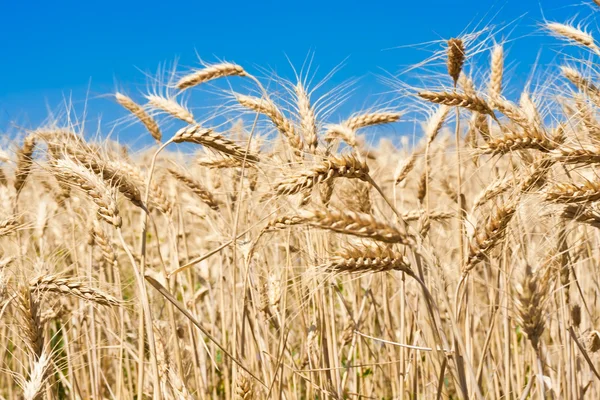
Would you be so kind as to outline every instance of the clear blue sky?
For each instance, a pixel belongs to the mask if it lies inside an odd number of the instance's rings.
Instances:
[[[269,67],[286,75],[292,74],[286,56],[298,67],[311,50],[315,55],[315,63],[324,72],[349,57],[337,79],[365,76],[366,83],[376,80],[369,77],[384,70],[393,72],[427,57],[428,53],[409,48],[393,48],[453,36],[483,19],[501,25],[521,17],[511,38],[534,32],[543,15],[550,19],[565,21],[578,13],[589,21],[592,8],[565,6],[566,0],[506,0],[346,1],[171,1],[28,1],[0,0],[0,128],[11,122],[33,126],[47,116],[47,105],[54,109],[60,105],[62,96],[72,94],[75,100],[84,100],[88,91],[91,98],[88,109],[91,117],[105,112],[104,118],[114,118],[111,100],[100,97],[120,87],[136,94],[146,86],[144,72],[155,72],[160,63],[178,58],[181,66],[197,66],[197,54],[208,62],[223,59],[236,62],[253,71],[255,66]],[[516,70],[526,72],[534,62],[540,43],[557,43],[534,33],[511,47],[510,60],[519,60]],[[362,88],[357,93],[361,95],[375,89]]]

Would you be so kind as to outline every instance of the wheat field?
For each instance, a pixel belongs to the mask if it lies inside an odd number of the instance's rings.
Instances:
[[[592,34],[576,24],[547,21],[540,28],[564,45],[556,65],[535,79],[546,84],[516,88],[505,77],[505,44],[488,32],[463,35],[439,43],[439,53],[424,62],[432,76],[421,85],[394,82],[404,92],[399,105],[372,108],[338,119],[331,112],[348,87],[332,88],[329,98],[318,97],[309,79],[286,80],[261,77],[236,64],[224,62],[176,72],[146,95],[115,93],[110,99],[123,107],[119,126],[133,126],[157,143],[139,150],[101,135],[89,136],[79,122],[54,120],[38,128],[20,130],[0,153],[0,340],[0,397],[9,399],[600,399],[600,306],[599,302],[600,154],[600,92],[593,67],[600,50]],[[375,140],[377,134],[408,119],[410,109],[420,115],[411,141]],[[206,88],[220,82],[234,82],[216,95],[223,103],[211,109],[187,106]]]

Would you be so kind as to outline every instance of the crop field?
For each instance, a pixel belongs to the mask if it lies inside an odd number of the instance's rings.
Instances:
[[[230,62],[209,63],[194,69],[178,68],[145,93],[118,91],[107,100],[121,106],[116,128],[126,127],[154,140],[147,146],[136,146],[95,131],[76,118],[56,118],[38,127],[15,129],[3,136],[0,154],[0,341],[0,399],[596,399],[600,398],[600,123],[600,85],[596,83],[600,49],[591,30],[571,21],[543,21],[536,32],[561,45],[556,64],[535,70],[525,85],[511,83],[504,72],[512,62],[506,41],[485,29],[438,42],[438,51],[412,70],[419,79],[395,77],[388,82],[399,99],[340,117],[336,106],[353,95],[345,84],[330,87],[299,72],[293,81]],[[209,96],[220,104],[209,107],[193,107],[197,98]]]

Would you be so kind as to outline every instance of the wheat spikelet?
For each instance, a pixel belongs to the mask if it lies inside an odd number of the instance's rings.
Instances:
[[[463,40],[459,38],[450,38],[447,43],[447,68],[449,76],[453,79],[455,86],[462,71],[465,59],[465,52]]]
[[[41,400],[43,397],[43,388],[50,369],[50,356],[45,352],[43,352],[38,359],[34,361],[33,365],[30,371],[29,377],[23,384],[23,396],[25,400]]]
[[[586,145],[585,143],[577,147],[574,147],[570,145],[561,146],[553,150],[549,153],[555,161],[561,162],[567,164],[575,164],[582,163],[580,164],[600,163],[600,146],[593,144]]]
[[[149,199],[149,205],[150,210],[155,209],[164,214],[168,215],[171,213],[173,205],[172,202],[163,190],[159,182],[155,179],[153,179],[150,184]],[[133,186],[145,189],[147,177],[145,173],[136,166],[127,162],[117,161],[111,161],[110,164],[117,168],[120,172],[119,175],[122,180],[125,179],[129,180]]]
[[[422,98],[433,103],[446,105],[447,106],[456,106],[465,108],[477,112],[493,116],[493,112],[485,100],[477,96],[469,96],[465,94],[453,92],[452,93],[446,92],[438,92],[424,91],[417,94]]]
[[[551,275],[552,270],[547,264],[540,266],[537,270],[533,270],[531,266],[527,265],[523,280],[517,289],[517,310],[521,328],[532,344],[533,348],[537,350],[540,338],[545,328],[545,307],[550,295],[550,287],[552,282]]]
[[[300,118],[300,125],[306,142],[310,150],[314,152],[318,145],[317,126],[315,112],[311,106],[310,97],[301,82],[298,82],[295,87],[295,91],[297,99],[297,105]]]
[[[15,173],[15,177],[14,186],[17,193],[21,191],[30,172],[32,164],[32,156],[35,148],[36,140],[36,135],[28,135],[24,140],[23,147],[18,150],[17,155],[17,167]]]
[[[356,148],[358,143],[357,144],[356,132],[347,126],[342,124],[331,124],[327,126],[324,138],[328,143],[336,139],[341,139],[349,145]]]
[[[252,153],[248,153],[242,148],[230,140],[215,132],[211,129],[203,128],[199,125],[193,125],[177,131],[172,140],[176,143],[189,142],[203,145],[210,148],[239,159],[245,159],[249,162],[258,162],[258,157]]]
[[[139,119],[146,128],[153,138],[160,144],[162,138],[162,134],[158,125],[154,119],[147,114],[143,108],[143,107],[134,102],[132,99],[118,92],[114,95],[118,103],[133,114],[133,115]]]
[[[0,237],[6,236],[11,234],[15,232],[19,227],[19,221],[18,217],[13,215],[3,219],[0,219]]]
[[[428,119],[425,131],[426,133],[428,145],[434,141],[442,127],[450,110],[449,106],[441,105],[432,116]]]
[[[476,196],[473,202],[473,209],[478,208],[487,202],[491,200],[504,193],[514,186],[515,182],[514,178],[505,178],[493,182],[486,188]]]
[[[600,89],[595,85],[587,79],[582,76],[578,71],[571,67],[567,66],[562,66],[561,70],[564,76],[576,87],[583,93],[598,107],[600,107]]]
[[[600,182],[596,182],[587,180],[584,184],[564,183],[558,183],[549,188],[544,192],[546,200],[561,203],[582,203],[600,200]]]
[[[65,159],[55,160],[51,166],[51,170],[57,178],[67,184],[77,186],[85,192],[98,207],[98,215],[106,221],[116,227],[121,227],[122,221],[116,203],[114,190],[108,187],[99,176],[95,175],[93,172],[70,159],[66,158]]]
[[[584,98],[579,95],[574,96],[577,112],[578,110],[579,121],[583,126],[587,132],[588,135],[593,138],[600,138],[600,124],[596,118],[595,112]]]
[[[479,148],[481,154],[501,155],[518,150],[531,149],[547,152],[555,148],[555,144],[538,131],[527,131],[523,133],[508,132],[502,137],[496,138],[492,138],[487,142],[485,146]]]
[[[461,73],[459,78],[458,83],[463,90],[466,95],[469,96],[476,96],[476,91],[474,83],[472,79],[464,73]]]
[[[37,291],[41,293],[47,292],[73,296],[102,305],[109,306],[119,305],[120,301],[108,294],[98,289],[89,287],[79,281],[71,279],[59,278],[54,275],[41,275],[29,281],[30,291]]]
[[[102,254],[102,256],[107,265],[113,268],[117,267],[117,258],[113,247],[106,233],[98,221],[95,218],[92,223],[91,233],[92,237],[93,243],[98,245]]]
[[[464,273],[468,272],[480,262],[488,256],[490,251],[504,238],[507,227],[516,210],[516,204],[512,201],[495,209],[493,214],[490,215],[484,222],[477,225],[469,246],[469,252]]]
[[[554,22],[549,22],[545,26],[548,30],[555,35],[560,38],[565,39],[588,48],[594,52],[599,54],[599,50],[592,36],[588,33],[579,28],[575,27],[571,25]]]
[[[176,83],[176,87],[181,90],[187,89],[218,78],[232,76],[248,76],[242,67],[238,65],[230,63],[221,63],[206,67],[206,68],[197,70],[183,77]]]
[[[42,354],[44,343],[43,327],[41,323],[41,319],[40,306],[37,298],[27,289],[22,288],[18,294],[18,309],[22,330],[23,328],[23,337],[30,353],[35,357],[32,358],[39,358]]]
[[[507,117],[513,122],[517,124],[526,129],[530,128],[529,125],[530,121],[527,115],[517,106],[511,102],[505,99],[501,96],[492,99],[492,104],[496,109]]]
[[[243,106],[268,117],[283,136],[287,138],[291,145],[299,155],[303,149],[303,142],[297,134],[292,123],[288,120],[274,103],[270,99],[241,95],[236,95],[237,101]]]
[[[442,178],[440,182],[445,194],[450,198],[453,202],[458,203],[459,199],[458,193],[457,192],[453,186],[451,185],[449,180],[445,177],[443,178]]]
[[[284,229],[288,228],[288,227],[301,224],[305,222],[304,218],[297,215],[283,215],[285,216],[280,216],[273,219],[268,222],[263,229],[263,231],[272,231]]]
[[[396,185],[397,185],[404,181],[410,172],[413,170],[416,163],[417,153],[413,152],[409,157],[401,161],[398,166],[396,172],[394,181]]]
[[[243,166],[240,160],[234,158],[224,157],[205,157],[196,160],[196,163],[200,166],[209,168],[214,169],[220,169],[237,168]]]
[[[503,46],[497,43],[492,50],[491,63],[491,69],[489,87],[489,95],[491,99],[495,99],[500,97],[502,93],[502,86],[504,62],[504,53]]]
[[[210,191],[190,176],[184,173],[173,168],[168,168],[169,173],[174,176],[177,180],[181,182],[191,190],[195,194],[207,205],[214,210],[219,210],[219,204]]]
[[[174,117],[186,122],[189,124],[194,124],[194,117],[192,113],[185,107],[173,99],[160,96],[156,95],[147,95],[146,98],[151,106],[156,109],[166,112]]]
[[[450,219],[454,218],[456,215],[455,213],[438,210],[431,210],[427,212],[423,210],[413,210],[409,211],[401,212],[401,218],[406,222],[418,221],[425,213],[430,220],[438,221]]]
[[[596,228],[600,228],[600,210],[598,210],[594,207],[590,207],[583,205],[567,205],[563,210],[561,216],[564,219],[568,220],[572,220],[589,225]]]
[[[408,261],[403,255],[392,250],[379,247],[375,249],[367,247],[363,248],[350,248],[342,251],[330,260],[323,267],[326,271],[334,273],[356,273],[383,272],[393,270],[401,271],[412,274]]]
[[[254,392],[252,382],[247,378],[245,374],[239,372],[236,382],[236,398],[243,400],[252,400],[254,397]]]
[[[359,213],[347,210],[328,209],[324,210],[300,211],[299,216],[304,219],[303,223],[315,227],[330,230],[339,233],[361,237],[369,238],[375,240],[389,243],[412,244],[413,239],[406,234],[402,233],[395,228],[382,221],[377,220],[374,216],[367,214]]]
[[[359,115],[352,117],[342,122],[342,125],[347,127],[352,130],[356,130],[367,127],[376,125],[393,123],[398,121],[400,117],[400,113],[388,112],[373,112]]]
[[[342,189],[342,195],[340,195],[349,209],[363,213],[371,213],[373,206],[370,194],[371,185],[360,181],[352,181],[353,185],[343,186]]]
[[[365,181],[368,179],[369,168],[365,162],[360,160],[353,155],[345,155],[340,157],[332,156],[322,162],[318,165],[309,170],[301,172],[279,182],[275,189],[278,195],[292,195],[304,190],[309,189],[321,183],[325,183],[335,178],[359,179]]]

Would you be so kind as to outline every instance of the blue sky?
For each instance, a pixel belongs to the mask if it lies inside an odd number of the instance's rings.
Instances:
[[[347,58],[346,64],[334,79],[339,81],[353,77],[363,77],[350,107],[361,108],[365,97],[387,90],[373,76],[384,71],[394,72],[428,57],[430,53],[403,46],[454,36],[484,20],[501,26],[516,20],[511,39],[530,33],[510,47],[509,57],[514,62],[515,75],[526,74],[535,61],[539,47],[557,42],[535,33],[543,16],[563,22],[579,13],[580,18],[590,22],[591,7],[566,5],[564,0],[472,0],[382,1],[372,2],[340,1],[191,1],[171,2],[150,0],[142,1],[7,1],[0,1],[0,128],[12,123],[32,127],[48,116],[48,108],[57,109],[65,96],[71,95],[80,107],[88,97],[88,117],[95,118],[102,113],[105,121],[122,115],[106,95],[119,88],[136,95],[145,89],[146,73],[154,73],[160,64],[178,58],[181,68],[197,66],[198,55],[208,62],[223,59],[236,62],[254,72],[257,66],[270,68],[285,76],[292,73],[287,57],[299,68],[309,52],[314,52],[314,65],[320,66],[320,76]]]

